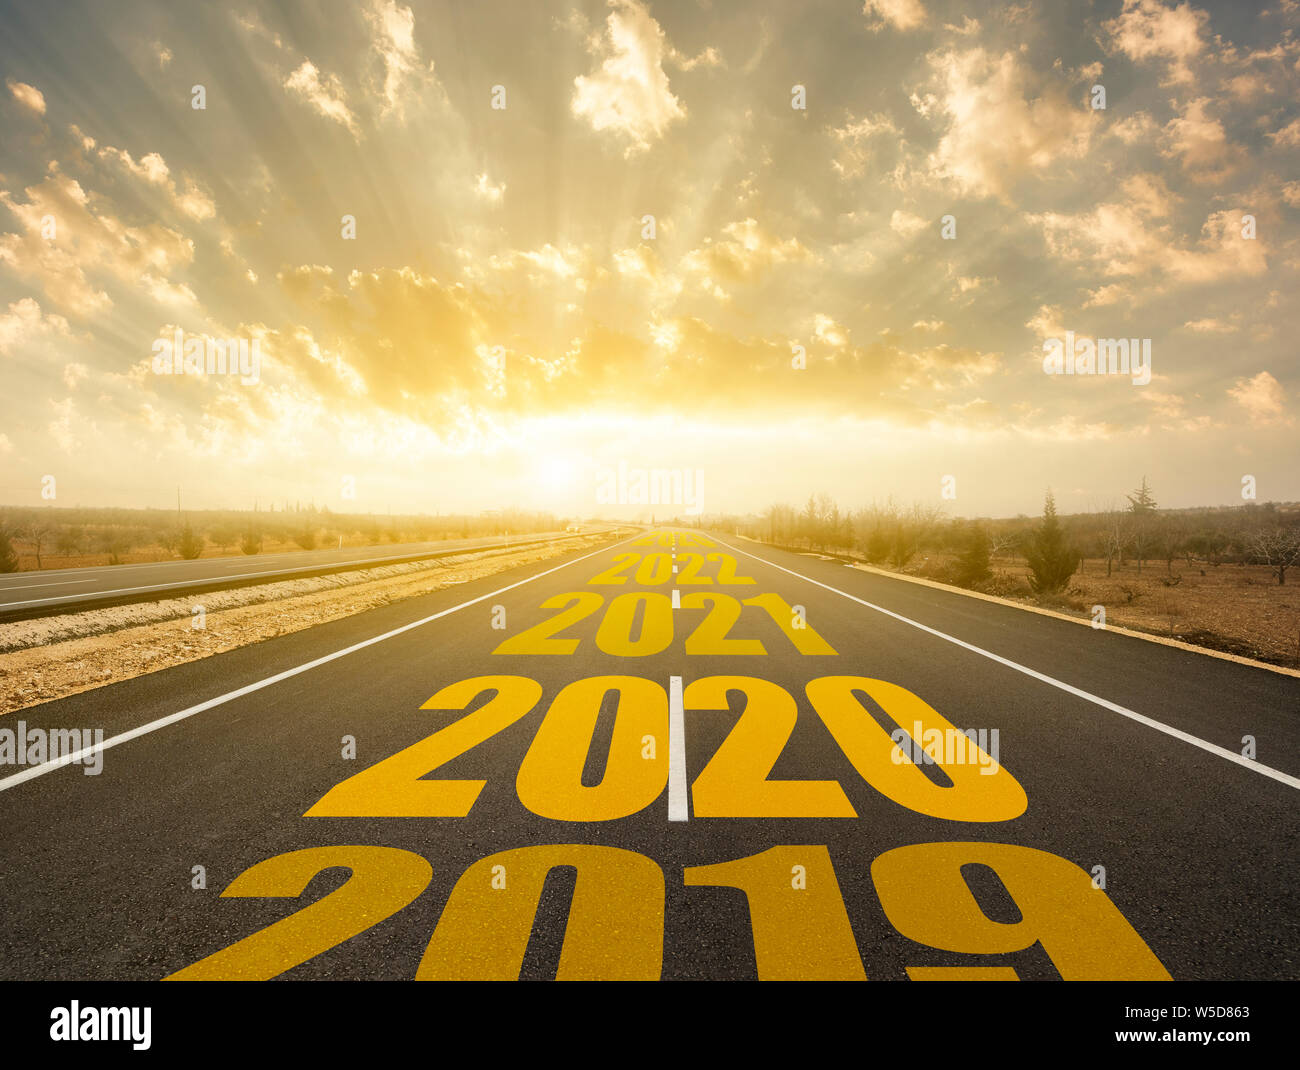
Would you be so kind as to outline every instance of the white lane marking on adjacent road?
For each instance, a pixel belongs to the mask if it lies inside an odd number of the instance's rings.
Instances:
[[[671,609],[681,609],[680,600],[680,589],[672,589],[672,598]]]
[[[622,540],[491,592],[300,665],[114,736],[98,745],[60,756],[0,780],[0,792],[67,765],[80,762],[85,758],[179,722],[195,715],[409,631],[468,607],[492,598],[630,541]]]
[[[44,587],[60,585],[70,585],[85,582],[78,580],[72,580],[47,583],[12,585],[4,586],[0,591],[6,591],[32,588],[35,587]]]
[[[1300,778],[1293,776],[1134,711],[1001,656],[804,575],[732,545],[731,548],[737,552],[911,626],[1118,714],[1293,788],[1300,789]]]
[[[685,755],[685,735],[682,678],[678,676],[670,677],[669,696],[670,707],[669,736],[668,817],[669,822],[689,821]]]

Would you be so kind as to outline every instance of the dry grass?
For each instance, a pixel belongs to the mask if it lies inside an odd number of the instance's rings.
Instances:
[[[1130,561],[1107,577],[1105,560],[1087,559],[1060,597],[1034,599],[1027,580],[1029,571],[1023,559],[999,557],[992,562],[995,578],[977,590],[1090,618],[1095,605],[1105,606],[1107,624],[1142,631],[1286,667],[1300,668],[1300,570],[1281,586],[1266,566],[1226,564],[1215,566],[1175,562],[1169,571],[1164,561],[1145,563],[1140,574]],[[950,555],[934,554],[916,559],[901,572],[945,581],[955,558]]]

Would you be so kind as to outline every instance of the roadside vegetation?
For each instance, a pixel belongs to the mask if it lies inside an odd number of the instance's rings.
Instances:
[[[823,493],[810,496],[802,507],[775,504],[759,515],[699,518],[701,525],[801,552],[820,554],[1087,617],[1103,606],[1107,622],[1300,669],[1300,503],[1246,502],[1239,506],[1162,509],[1144,477],[1133,491],[1087,512],[1062,516],[1050,491],[1039,517],[960,518],[938,503],[902,505],[892,500],[848,510]]]
[[[390,543],[395,544],[563,530],[568,520],[550,514],[507,510],[478,515],[388,515],[335,513],[326,508],[295,505],[281,509],[246,511],[185,511],[106,508],[0,507],[0,572],[109,565],[242,554],[250,555]]]

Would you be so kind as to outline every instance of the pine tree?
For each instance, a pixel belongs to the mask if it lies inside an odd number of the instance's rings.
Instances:
[[[964,534],[963,549],[957,560],[956,575],[957,583],[962,586],[971,586],[988,580],[992,575],[990,564],[990,542],[988,534],[981,524],[972,522]]]
[[[1127,495],[1130,505],[1130,511],[1139,514],[1154,513],[1158,507],[1149,487],[1147,477],[1143,475],[1141,486],[1132,494]]]
[[[1032,533],[1027,549],[1027,560],[1031,570],[1030,585],[1035,594],[1042,595],[1055,593],[1063,590],[1079,564],[1079,555],[1070,544],[1067,536],[1058,518],[1053,494],[1049,490],[1046,496],[1042,523]]]
[[[1150,548],[1153,522],[1156,518],[1157,504],[1150,490],[1145,474],[1140,487],[1132,494],[1127,496],[1130,506],[1130,512],[1133,516],[1132,538],[1140,575],[1144,560]]]

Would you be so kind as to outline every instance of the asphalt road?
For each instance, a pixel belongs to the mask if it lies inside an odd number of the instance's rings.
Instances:
[[[45,614],[67,612],[99,605],[149,601],[165,593],[170,596],[434,557],[457,551],[509,545],[567,537],[561,531],[528,534],[308,551],[55,570],[35,570],[0,575],[0,619],[21,619]]]
[[[1300,979],[1298,679],[731,539],[691,547],[680,532],[661,547],[636,536],[591,554],[576,553],[0,718],[0,729],[102,727],[108,737],[140,731],[103,752],[99,776],[69,767],[0,766],[0,978],[155,979],[167,976],[398,979],[426,976],[745,978],[763,977],[1000,978]],[[944,770],[900,760],[887,735],[899,725],[921,734],[945,725],[974,730],[986,748],[940,751]],[[1255,759],[1240,758],[1245,735],[1255,739]]]

